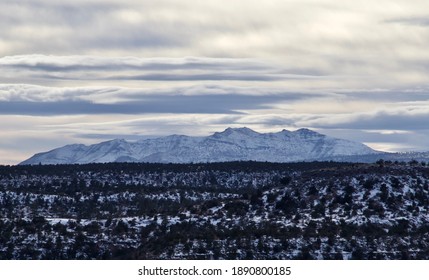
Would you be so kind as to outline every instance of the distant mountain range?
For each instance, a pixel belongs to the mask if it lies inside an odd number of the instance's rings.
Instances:
[[[280,162],[308,161],[338,159],[350,161],[357,157],[363,158],[367,157],[371,158],[383,156],[387,154],[376,151],[361,143],[330,137],[305,128],[294,131],[283,130],[276,133],[259,133],[247,128],[228,128],[222,132],[218,132],[206,137],[193,137],[182,135],[174,135],[152,139],[144,139],[133,142],[117,139],[87,146],[82,144],[69,145],[46,152],[37,154],[21,163],[22,165],[47,164],[75,164],[117,162],[145,162],[176,163],[207,162],[240,161],[257,161]]]

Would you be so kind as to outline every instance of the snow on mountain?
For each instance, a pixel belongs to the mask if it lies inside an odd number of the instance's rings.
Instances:
[[[294,131],[283,130],[276,133],[259,133],[247,128],[228,128],[222,132],[218,132],[206,137],[193,137],[182,135],[174,135],[152,139],[144,139],[134,142],[117,139],[88,146],[79,144],[69,145],[36,155],[20,164],[60,164],[116,162],[167,162],[178,163],[201,162],[213,162],[247,160],[281,162],[318,160],[336,156],[349,156],[373,154],[378,153],[363,144],[347,140],[333,138],[308,129],[301,129]]]

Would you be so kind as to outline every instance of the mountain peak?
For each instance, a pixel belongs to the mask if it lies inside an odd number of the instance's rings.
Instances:
[[[229,136],[233,134],[244,135],[250,136],[254,136],[259,135],[259,133],[251,129],[246,127],[242,127],[236,128],[228,127],[228,128],[221,132],[215,132],[212,136],[218,137],[223,136]]]
[[[307,128],[302,128],[300,129],[299,129],[293,132],[297,134],[307,136],[305,135],[312,136],[326,136],[315,131],[311,130]]]
[[[108,141],[105,142],[115,143],[114,144],[126,143],[128,142],[124,139],[121,139],[118,138]]]
[[[259,134],[259,133],[249,128],[245,127],[233,128],[230,127],[225,130],[226,131],[233,131],[243,134],[250,135],[255,134]]]

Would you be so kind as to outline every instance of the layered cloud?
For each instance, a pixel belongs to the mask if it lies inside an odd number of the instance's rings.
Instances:
[[[416,104],[404,104],[404,106],[397,106],[400,104],[396,104],[396,108],[379,110],[372,112],[361,112],[356,114],[329,116],[315,116],[310,120],[302,122],[310,126],[315,126],[323,128],[361,129],[362,130],[378,130],[403,131],[409,130],[413,131],[420,130],[426,130],[429,128],[426,120],[429,118],[429,101],[424,102],[416,102]]]
[[[130,139],[176,133],[204,135],[232,126],[246,126],[262,131],[308,127],[331,135],[369,143],[372,147],[388,150],[427,150],[429,106],[429,55],[428,0],[383,0],[370,2],[322,0],[291,1],[275,0],[260,1],[236,0],[177,1],[97,0],[56,1],[52,0],[5,0],[0,2],[0,126],[0,163],[17,162],[39,151],[74,142],[92,143],[104,139],[119,137]]]
[[[132,115],[154,113],[173,113],[242,114],[240,111],[246,110],[271,109],[271,104],[309,98],[318,94],[288,92],[277,89],[250,88],[219,86],[200,86],[163,88],[159,89],[147,88],[91,87],[73,88],[47,87],[30,85],[4,84],[0,86],[0,114],[7,115],[31,115],[35,116],[48,115],[110,114],[128,114]]]
[[[119,83],[131,81],[178,82],[217,81],[258,82],[278,82],[290,80],[304,80],[327,79],[322,75],[312,70],[284,68],[274,65],[270,65],[259,60],[253,59],[209,58],[190,57],[182,58],[154,58],[120,57],[72,56],[20,55],[22,56],[9,56],[0,58],[0,68],[4,74],[0,77],[1,82],[13,82],[47,84],[54,84],[70,82],[83,84],[113,82]]]
[[[349,75],[368,78],[375,77],[370,83],[379,86],[387,84],[413,84],[428,81],[421,71],[428,65],[429,56],[426,51],[429,40],[426,17],[429,6],[428,1],[384,0],[364,4],[349,1],[341,2],[330,0],[291,1],[271,0],[258,3],[245,0],[229,1],[210,0],[206,1],[176,1],[170,0],[148,1],[100,1],[96,0],[64,2],[49,0],[28,1],[24,0],[7,0],[0,3],[0,56],[37,53],[59,55],[86,55],[106,57],[120,57],[132,55],[138,57],[185,57],[189,56],[227,58],[250,57],[273,61],[293,70],[290,74],[296,74],[298,70],[325,75]],[[67,67],[59,65],[46,65],[52,70],[67,71]],[[171,76],[163,79],[172,80]]]

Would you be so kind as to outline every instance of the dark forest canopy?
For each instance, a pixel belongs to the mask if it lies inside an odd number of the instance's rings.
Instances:
[[[10,173],[48,174],[60,172],[63,173],[71,172],[102,171],[141,171],[173,171],[184,172],[203,169],[212,170],[220,170],[218,171],[229,170],[258,171],[277,170],[303,170],[325,168],[330,168],[344,166],[356,166],[362,164],[356,163],[349,163],[328,161],[326,162],[305,162],[283,163],[262,162],[250,161],[236,161],[232,162],[200,163],[178,164],[180,163],[102,163],[80,164],[36,165],[15,165],[11,166],[7,165],[0,166],[0,174]]]
[[[429,166],[425,163],[414,161],[406,163],[380,161],[373,164],[340,163],[332,162],[290,163],[240,162],[193,164],[120,163],[75,165],[0,166],[0,259],[310,259],[429,259],[428,207],[429,203]]]

